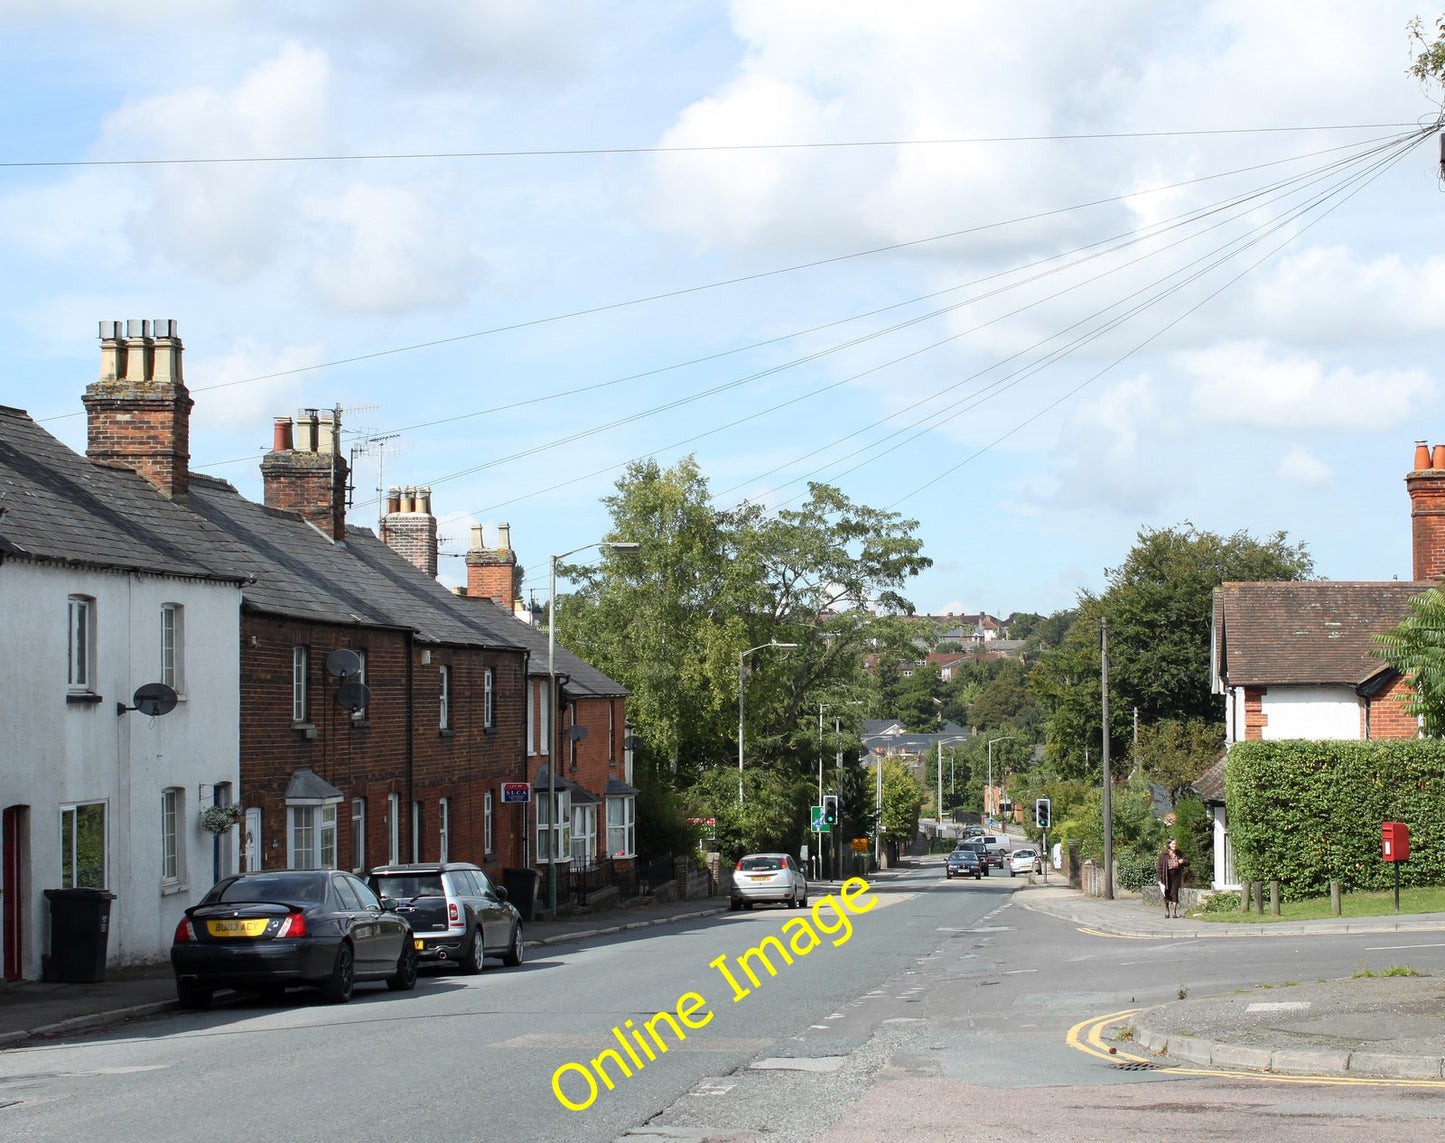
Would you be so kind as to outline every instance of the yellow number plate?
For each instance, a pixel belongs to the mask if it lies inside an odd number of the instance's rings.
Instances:
[[[424,941],[420,939],[414,939],[414,948],[419,951],[424,950]]]
[[[247,919],[245,920],[212,920],[207,922],[207,932],[214,937],[259,937],[264,933],[269,922],[265,919]]]

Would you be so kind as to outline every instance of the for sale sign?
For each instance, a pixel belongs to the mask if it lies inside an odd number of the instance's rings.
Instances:
[[[525,804],[531,802],[531,784],[524,782],[503,782],[502,787],[502,804]]]

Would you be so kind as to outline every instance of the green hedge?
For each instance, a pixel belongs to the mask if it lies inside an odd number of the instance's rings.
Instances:
[[[1346,890],[1383,890],[1394,884],[1392,868],[1381,859],[1381,823],[1403,821],[1411,831],[1411,859],[1400,868],[1402,886],[1445,884],[1445,740],[1414,739],[1377,741],[1252,741],[1236,744],[1229,753],[1226,777],[1226,806],[1237,875],[1244,880],[1279,880],[1286,900],[1326,895],[1330,880],[1339,880]]]

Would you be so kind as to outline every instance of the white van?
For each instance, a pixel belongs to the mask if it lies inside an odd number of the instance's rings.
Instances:
[[[991,866],[995,868],[1003,868],[1006,863],[1011,849],[1008,837],[1003,834],[992,834],[987,833],[976,835],[968,839],[969,844],[982,845]]]

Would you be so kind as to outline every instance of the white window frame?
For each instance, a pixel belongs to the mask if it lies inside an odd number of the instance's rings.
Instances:
[[[450,682],[451,670],[449,665],[439,665],[439,728],[445,730],[450,728]]]
[[[161,879],[163,886],[176,887],[184,881],[185,863],[184,826],[185,802],[185,789],[178,787],[168,787],[161,791]]]
[[[550,683],[544,680],[534,683],[534,699],[531,709],[535,709],[537,716],[538,739],[536,753],[543,756],[551,756],[551,736]]]
[[[160,612],[160,665],[158,681],[172,688],[178,695],[184,692],[184,607],[175,603],[162,604]]]
[[[607,834],[608,856],[613,857],[635,857],[635,797],[631,795],[614,795],[607,797]],[[619,813],[614,814],[614,806],[618,807]],[[614,817],[622,819],[614,823]]]
[[[242,841],[242,864],[244,872],[255,872],[261,870],[262,838],[262,810],[258,807],[250,807],[245,810],[244,827],[245,832]]]
[[[105,888],[108,878],[108,806],[105,801],[67,804],[60,807],[61,815],[60,837],[61,847],[60,874],[61,888]],[[79,872],[78,830],[82,811],[98,809],[100,814],[101,833],[100,858],[101,865],[99,884],[80,883]],[[67,831],[67,818],[70,826]]]
[[[232,875],[236,870],[235,855],[236,838],[230,830],[215,837],[213,848],[215,856],[214,868],[215,880]],[[234,789],[230,782],[221,782],[214,787],[214,804],[230,806],[234,801]]]
[[[72,692],[93,692],[95,657],[95,599],[81,595],[72,595],[68,597],[67,622],[67,686]]]
[[[395,865],[400,863],[400,796],[396,793],[388,794],[387,809],[388,865]]]
[[[294,869],[336,869],[337,815],[338,797],[321,801],[287,802],[287,825],[288,867]]]
[[[451,799],[447,797],[441,797],[438,803],[438,819],[439,861],[444,862],[449,861],[449,842]]]
[[[365,686],[366,679],[367,653],[365,649],[353,649],[357,655],[359,664],[357,673],[345,681],[360,683]],[[351,714],[352,720],[356,722],[364,721],[367,716],[367,708],[363,707]]]
[[[493,819],[494,796],[492,790],[487,790],[484,795],[483,829],[484,837],[484,855],[490,855],[495,852],[494,846]]]
[[[410,861],[421,861],[422,846],[421,844],[422,838],[421,832],[423,819],[422,805],[421,801],[412,801],[410,805],[411,811],[411,844]]]
[[[366,873],[366,813],[367,805],[365,797],[357,797],[352,799],[351,805],[352,855],[354,863],[353,872],[363,875]]]
[[[293,648],[293,669],[292,700],[293,704],[292,719],[293,723],[301,724],[306,723],[309,705],[309,646],[297,643]]]
[[[570,844],[575,868],[588,868],[595,864],[597,859],[597,805],[593,803],[572,805],[572,830]]]
[[[484,671],[484,688],[483,721],[484,728],[492,728],[494,724],[494,669],[488,666]]]
[[[535,789],[537,857],[539,863],[547,862],[549,857],[549,836],[551,840],[550,856],[559,862],[569,860],[571,851],[570,838],[571,829],[570,790],[556,790],[556,816],[550,815],[548,792],[546,786]]]

